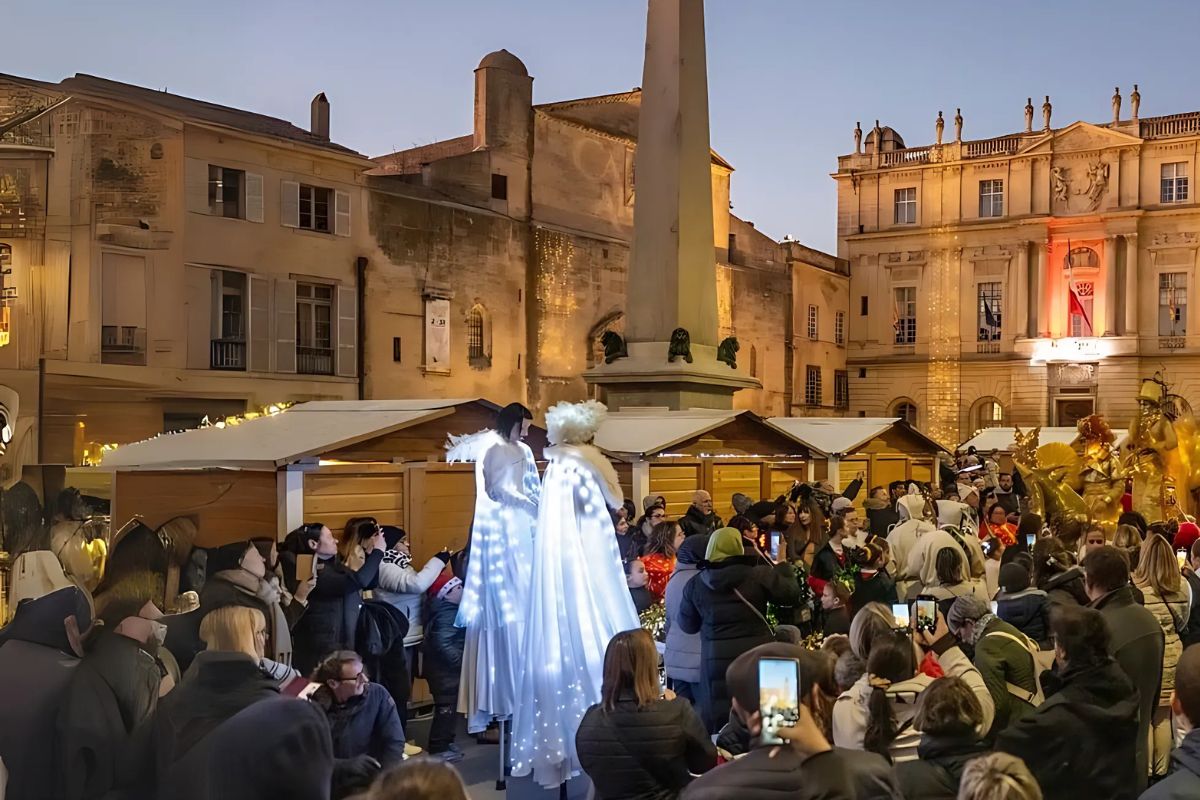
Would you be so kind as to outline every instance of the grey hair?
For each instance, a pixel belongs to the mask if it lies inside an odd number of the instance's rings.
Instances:
[[[959,630],[965,622],[975,622],[991,612],[988,605],[974,595],[965,595],[957,598],[950,607],[947,614],[947,624],[954,633]]]

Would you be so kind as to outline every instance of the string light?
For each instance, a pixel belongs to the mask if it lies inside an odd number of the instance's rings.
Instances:
[[[930,276],[928,389],[926,402],[928,434],[936,441],[948,447],[957,446],[960,397],[961,353],[959,276],[961,272],[961,247],[931,249],[929,255]],[[952,256],[959,264],[951,265]]]

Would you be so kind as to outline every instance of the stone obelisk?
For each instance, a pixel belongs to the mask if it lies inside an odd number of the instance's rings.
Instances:
[[[717,360],[718,324],[707,69],[703,0],[649,0],[647,32],[636,160],[636,193],[626,321],[628,356],[590,370],[584,377],[601,388],[608,407],[730,408],[735,390],[760,386],[758,381]],[[679,354],[682,349],[681,331],[686,331],[691,346],[687,358]]]

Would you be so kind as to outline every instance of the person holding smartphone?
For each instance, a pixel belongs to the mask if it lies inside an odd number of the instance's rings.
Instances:
[[[988,605],[972,596],[955,599],[947,615],[947,623],[951,632],[960,642],[973,648],[973,663],[983,677],[995,706],[994,730],[1002,730],[1014,721],[1032,713],[1040,685],[1038,679],[1041,668],[1034,656],[1039,650],[1038,644],[992,613]]]

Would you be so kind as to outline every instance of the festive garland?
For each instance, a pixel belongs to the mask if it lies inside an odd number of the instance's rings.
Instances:
[[[665,641],[666,627],[667,620],[664,603],[656,603],[641,612],[639,616],[641,627],[651,634],[652,638],[656,641],[661,642]]]

